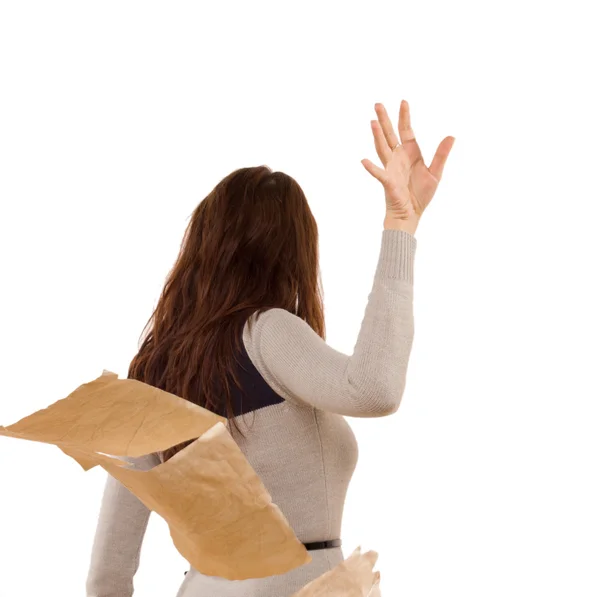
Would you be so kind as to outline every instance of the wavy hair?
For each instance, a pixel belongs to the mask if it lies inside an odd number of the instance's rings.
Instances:
[[[243,327],[250,315],[276,307],[284,309],[305,320],[319,336],[325,339],[325,330],[322,283],[319,262],[317,225],[301,187],[291,176],[264,166],[237,169],[220,181],[195,209],[187,226],[178,256],[167,278],[157,304],[140,337],[139,349],[129,366],[128,377],[164,390],[233,420],[233,412],[230,387],[232,381],[243,392],[236,374]],[[195,440],[191,439],[160,453],[163,463]],[[234,420],[234,428],[241,432]]]

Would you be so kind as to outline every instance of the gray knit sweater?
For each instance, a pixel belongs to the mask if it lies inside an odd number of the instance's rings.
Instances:
[[[357,462],[358,452],[354,436],[344,417],[379,417],[392,414],[398,409],[403,394],[414,331],[413,314],[413,270],[416,240],[409,232],[383,229],[379,257],[372,287],[353,354],[348,356],[332,348],[303,320],[284,309],[272,308],[253,318],[253,325],[244,327],[243,344],[257,376],[276,399],[254,411],[250,417],[236,417],[247,438],[235,434],[236,441],[300,540],[305,543],[340,538],[346,491]],[[138,568],[141,546],[150,514],[149,510],[119,482],[108,475],[102,500],[87,582],[87,597],[132,597],[133,577]],[[312,561],[285,574],[266,578],[237,581],[205,576],[192,568],[185,576],[176,597],[287,597],[343,560],[342,548],[310,551]],[[160,463],[156,454],[130,460],[133,466],[145,471]]]

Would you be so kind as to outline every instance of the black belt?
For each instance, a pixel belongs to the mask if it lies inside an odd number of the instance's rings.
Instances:
[[[342,544],[341,539],[334,539],[336,540],[331,540],[318,542],[306,543],[303,544],[307,550],[316,550],[327,549],[336,547],[340,547]]]
[[[327,549],[337,547],[341,547],[342,544],[341,539],[337,539],[333,540],[323,541],[317,542],[305,543],[303,544],[307,550],[316,550]],[[185,575],[187,574],[187,570],[184,574]]]

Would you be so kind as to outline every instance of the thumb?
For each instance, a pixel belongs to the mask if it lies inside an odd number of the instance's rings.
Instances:
[[[430,173],[437,179],[438,183],[441,179],[446,161],[455,141],[455,138],[450,136],[445,138],[439,145],[429,168]]]
[[[361,162],[367,171],[378,180],[384,185],[385,179],[385,170],[378,167],[369,160],[364,158]]]

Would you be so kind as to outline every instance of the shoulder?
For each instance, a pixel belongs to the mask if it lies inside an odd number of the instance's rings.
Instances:
[[[279,328],[302,325],[303,324],[308,325],[301,318],[285,309],[276,307],[272,307],[262,311],[256,311],[250,316],[246,322],[245,328],[253,337],[266,329],[270,331],[275,331]]]
[[[272,307],[262,311],[255,311],[247,320],[253,324],[260,322],[263,324],[268,321],[269,323],[281,321],[295,321],[293,320],[304,321],[296,315],[285,309],[276,307]]]
[[[317,335],[310,325],[303,319],[286,309],[274,307],[261,312],[255,311],[248,319],[244,327],[244,342],[247,350],[261,351],[261,345],[286,344],[301,337]]]
[[[308,335],[316,334],[308,323],[293,313],[282,308],[270,308],[261,312],[256,311],[248,318],[243,331],[243,343],[247,354],[250,360],[262,377],[275,392],[287,400],[295,399],[286,389],[286,385],[281,381],[296,375],[298,362],[301,358],[301,353],[308,345],[305,339]]]

